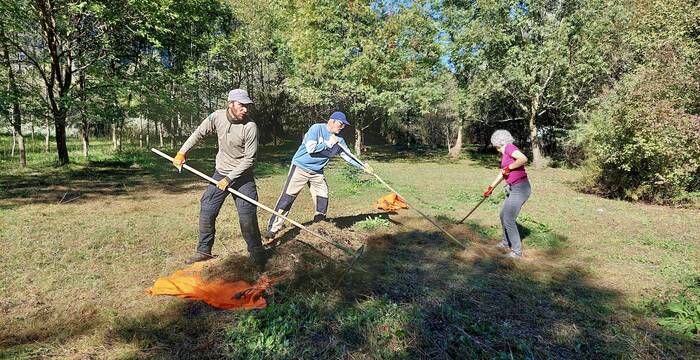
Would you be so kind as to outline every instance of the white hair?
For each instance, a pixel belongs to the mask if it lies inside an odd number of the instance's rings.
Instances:
[[[495,131],[492,135],[490,140],[492,145],[495,147],[500,147],[505,145],[514,143],[514,139],[510,132],[506,130],[501,129]]]

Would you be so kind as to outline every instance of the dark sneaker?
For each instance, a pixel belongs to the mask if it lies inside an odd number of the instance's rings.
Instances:
[[[264,272],[265,268],[268,258],[268,254],[264,248],[261,247],[256,249],[252,249],[249,254],[249,258],[251,262],[255,267],[257,271],[261,273]]]
[[[185,260],[185,264],[192,264],[198,262],[206,261],[215,258],[215,256],[213,255],[201,252],[196,252],[194,255],[189,258]]]

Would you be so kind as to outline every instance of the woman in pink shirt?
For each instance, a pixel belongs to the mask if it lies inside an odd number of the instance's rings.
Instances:
[[[531,194],[531,188],[524,165],[528,162],[528,158],[513,144],[514,139],[510,133],[506,130],[496,130],[491,137],[491,144],[502,154],[501,163],[501,171],[495,179],[483,194],[486,197],[490,196],[495,186],[504,178],[506,182],[505,189],[507,195],[500,213],[500,218],[503,229],[503,239],[496,247],[512,250],[508,256],[515,259],[519,259],[522,255],[522,247],[521,238],[516,224],[516,220],[521,208]]]

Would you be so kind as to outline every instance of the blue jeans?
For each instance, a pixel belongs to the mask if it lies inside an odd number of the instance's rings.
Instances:
[[[239,218],[239,223],[242,237],[246,242],[249,253],[262,249],[262,245],[257,217],[257,207],[243,199],[232,194],[228,191],[219,190],[216,185],[210,183],[200,199],[199,236],[197,251],[208,254],[210,254],[215,240],[215,235],[216,231],[215,226],[216,219],[224,202],[228,195],[231,195],[234,199]],[[244,174],[229,184],[229,187],[256,201],[258,200],[257,190],[254,178],[252,174]],[[215,171],[212,176],[216,181],[221,180],[224,176]]]

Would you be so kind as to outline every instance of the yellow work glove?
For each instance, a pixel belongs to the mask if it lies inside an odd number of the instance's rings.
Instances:
[[[229,179],[226,177],[225,177],[218,181],[217,186],[220,190],[225,191],[229,184]]]
[[[370,175],[375,173],[373,169],[369,164],[365,163],[364,165],[365,165],[363,169],[365,173],[370,174]]]
[[[178,152],[172,162],[174,166],[179,170],[177,171],[181,171],[182,167],[186,160],[186,157],[184,153]]]

